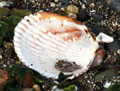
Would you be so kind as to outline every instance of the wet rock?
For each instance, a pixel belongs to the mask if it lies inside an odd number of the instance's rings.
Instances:
[[[107,3],[110,8],[117,11],[118,12],[120,12],[120,0],[107,0]]]
[[[68,5],[67,10],[69,13],[73,13],[78,14],[78,12],[79,10],[77,6],[73,5]]]
[[[89,19],[89,17],[88,13],[85,9],[81,9],[78,14],[78,18],[77,16],[78,20],[83,21],[85,21]]]
[[[70,0],[59,0],[62,2],[68,4]]]
[[[106,44],[106,46],[110,49],[108,50],[114,51],[118,51],[116,50],[120,49],[120,40],[115,39],[112,43]]]
[[[91,18],[92,17],[94,21],[98,22],[102,20],[104,18],[98,14],[91,14]]]
[[[112,79],[114,77],[118,75],[119,74],[119,70],[117,69],[108,69],[104,71],[99,74],[95,77],[95,82],[99,82]]]
[[[34,90],[37,91],[41,91],[40,86],[36,84],[34,84],[33,87]]]
[[[105,27],[97,25],[98,24],[95,25],[93,24],[88,26],[90,27],[92,32],[97,36],[100,32],[102,32],[106,34],[108,34],[108,33]]]
[[[23,88],[22,91],[34,91],[34,89],[32,88]]]
[[[9,79],[8,72],[4,70],[0,70],[0,88],[1,90],[0,91],[2,90],[7,83],[8,79]]]

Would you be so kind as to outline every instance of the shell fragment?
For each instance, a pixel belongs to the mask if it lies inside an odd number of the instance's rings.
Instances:
[[[100,32],[102,33],[98,33],[100,34],[96,37],[96,41],[104,43],[110,43],[114,41],[113,37],[109,36],[104,33]]]

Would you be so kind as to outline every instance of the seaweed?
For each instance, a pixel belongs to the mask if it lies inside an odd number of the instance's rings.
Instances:
[[[0,8],[0,20],[1,18],[0,23],[0,47],[5,39],[6,40],[9,41],[13,39],[14,31],[15,26],[16,26],[21,19],[26,15],[28,15],[32,12],[28,11],[15,9],[12,9],[10,10],[6,8]]]

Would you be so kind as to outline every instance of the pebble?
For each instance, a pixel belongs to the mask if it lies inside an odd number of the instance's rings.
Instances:
[[[29,0],[29,2],[34,3],[36,1],[32,0]]]
[[[0,55],[0,59],[2,59],[2,55]]]
[[[107,34],[109,32],[107,32],[105,27],[97,25],[96,23],[95,25],[93,24],[88,27],[90,27],[92,32],[93,32],[97,37],[100,32]]]
[[[51,2],[53,3],[50,3],[51,8],[52,7],[55,7],[55,3]]]
[[[41,91],[40,88],[40,86],[36,84],[34,84],[33,87],[34,90],[37,91]]]
[[[112,43],[108,44],[106,44],[108,48],[112,51],[118,51],[119,48],[120,50],[120,40],[115,39]]]
[[[32,87],[34,83],[34,79],[32,73],[31,72],[27,72],[23,78],[22,81],[22,85],[25,87]],[[20,76],[18,74],[16,77],[17,82],[18,81],[20,81]]]
[[[94,2],[93,4],[92,2],[89,6],[90,8],[94,8],[95,6]]]
[[[26,87],[32,87],[34,83],[34,79],[32,74],[33,73],[30,72],[26,73],[23,79],[23,86]]]
[[[67,10],[69,13],[73,13],[78,14],[79,10],[77,6],[73,5],[69,5],[67,6]]]
[[[55,0],[53,1],[57,3],[59,1],[60,0]]]
[[[7,7],[11,6],[9,5],[11,4],[7,1],[0,1],[0,8]]]
[[[77,15],[73,13],[68,13],[68,16],[74,19],[78,18],[77,17]]]
[[[78,14],[78,18],[77,16],[78,20],[83,21],[85,21],[89,19],[89,17],[88,13],[85,9],[81,9]]]
[[[82,6],[82,9],[85,9],[86,7],[84,3]]]
[[[3,89],[4,87],[7,83],[9,78],[8,73],[6,70],[0,70],[0,89]]]
[[[104,87],[105,88],[109,88],[109,87],[111,84],[111,82],[105,82]]]
[[[109,7],[114,10],[118,12],[120,12],[120,0],[106,0]]]
[[[70,0],[59,0],[62,2],[68,4]]]
[[[120,56],[120,49],[118,49],[117,52]]]
[[[91,14],[91,18],[92,17],[94,21],[98,22],[102,20],[103,19],[102,16],[98,15],[100,14],[93,14],[95,13]]]

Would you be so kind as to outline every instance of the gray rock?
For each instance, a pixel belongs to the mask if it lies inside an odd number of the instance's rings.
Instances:
[[[83,21],[85,21],[89,19],[89,17],[88,13],[85,9],[81,9],[78,14],[78,18],[77,16],[78,20]]]
[[[117,11],[118,12],[120,12],[120,0],[107,0],[107,3],[110,8]]]
[[[62,2],[68,4],[70,0],[59,0]]]
[[[112,51],[118,51],[116,50],[120,49],[120,40],[115,39],[114,42],[113,42],[109,44],[107,44],[108,48]]]

